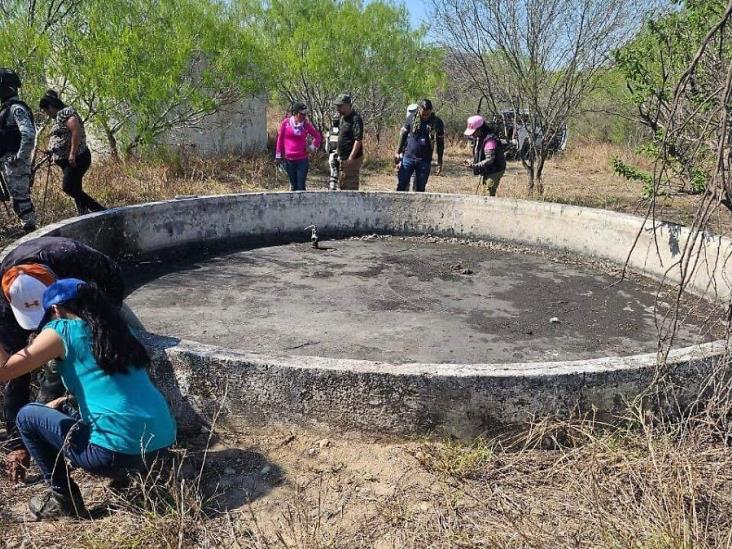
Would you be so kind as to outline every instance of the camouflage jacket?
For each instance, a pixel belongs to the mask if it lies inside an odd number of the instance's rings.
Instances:
[[[15,159],[30,163],[32,159],[32,154],[35,144],[36,130],[31,115],[22,104],[16,103],[11,105],[9,117],[7,121],[8,126],[17,126],[21,136],[20,147],[15,155],[7,155],[1,160],[8,161]],[[18,101],[18,96],[14,96],[5,101]]]

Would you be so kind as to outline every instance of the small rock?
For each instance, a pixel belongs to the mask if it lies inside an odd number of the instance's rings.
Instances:
[[[308,455],[310,456],[314,456],[317,452],[316,448],[310,448],[307,452]]]
[[[550,319],[550,323],[555,324],[561,323],[558,317],[553,317]]]
[[[473,273],[473,271],[471,269],[467,268],[460,270],[460,274],[467,275],[472,275]]]
[[[224,474],[229,476],[234,475],[236,474],[236,470],[234,468],[230,467],[226,467],[224,470]]]
[[[373,406],[377,406],[381,405],[381,401],[377,399],[374,399],[369,401],[369,405]]]
[[[330,447],[331,443],[330,440],[326,439],[323,439],[319,441],[318,440],[317,444],[320,449],[322,449]]]
[[[417,451],[414,456],[418,461],[423,462],[426,458],[426,457],[425,453],[421,451]]]
[[[430,510],[430,506],[428,502],[422,502],[419,504],[419,508],[422,512],[426,512]]]

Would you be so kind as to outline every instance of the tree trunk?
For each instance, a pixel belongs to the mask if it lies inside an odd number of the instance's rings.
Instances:
[[[527,174],[527,193],[530,198],[533,194],[535,188],[536,178],[535,167],[533,157],[528,159],[523,159],[522,162],[526,170]]]
[[[535,172],[536,172],[535,178],[536,188],[540,197],[543,197],[544,193],[543,176],[543,170],[545,163],[546,158],[545,157],[543,151],[539,157],[538,162],[536,166]]]
[[[110,127],[104,123],[103,128],[107,139],[111,157],[114,162],[119,162],[120,159],[119,154],[118,144],[114,133]]]

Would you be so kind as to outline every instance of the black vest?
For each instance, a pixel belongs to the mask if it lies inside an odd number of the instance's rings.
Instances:
[[[27,112],[34,126],[34,121],[32,112],[26,103],[18,99],[12,99],[1,105],[3,106],[0,109],[0,156],[17,153],[20,147],[21,141],[21,135],[19,127],[15,124],[11,124],[11,107],[16,104],[21,105]]]
[[[481,168],[474,168],[474,175],[488,175],[505,171],[506,167],[506,162],[504,148],[497,136],[493,134],[487,134],[475,139],[474,152],[474,162],[476,164],[485,160],[485,152],[484,145],[486,140],[490,137],[495,138],[498,144],[495,153],[494,161],[490,164]]]

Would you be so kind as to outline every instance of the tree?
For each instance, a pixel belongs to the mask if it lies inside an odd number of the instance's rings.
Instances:
[[[432,95],[443,78],[439,52],[424,43],[424,29],[411,30],[405,8],[398,8],[379,0],[364,5],[358,0],[272,0],[264,11],[263,37],[268,44],[274,63],[274,90],[281,101],[289,102],[302,99],[309,107],[315,124],[322,132],[329,127],[335,97],[342,93],[351,93],[366,124],[375,129],[378,135],[383,125],[397,115],[402,116],[407,105],[420,97]]]
[[[569,119],[582,111],[585,98],[596,87],[601,70],[607,67],[610,53],[629,38],[637,28],[646,7],[644,3],[632,0],[528,0],[524,2],[508,0],[433,0],[433,18],[436,34],[469,79],[477,96],[485,96],[494,114],[507,107],[523,115],[529,136],[526,144],[529,148],[521,158],[527,174],[529,193],[543,193],[543,173],[545,162],[551,153],[550,144]]]
[[[625,176],[643,181],[649,201],[647,217],[655,219],[657,197],[668,193],[670,185],[677,185],[683,190],[696,193],[693,218],[689,225],[690,236],[679,244],[679,251],[673,264],[667,267],[669,271],[675,270],[679,279],[675,303],[664,315],[658,327],[666,354],[671,347],[681,315],[678,305],[688,283],[699,269],[712,269],[728,263],[730,257],[710,255],[705,243],[710,240],[712,226],[720,217],[720,207],[732,212],[732,73],[732,1],[726,3],[719,0],[685,0],[676,11],[647,24],[635,40],[616,53],[617,64],[624,73],[638,111],[639,120],[649,129],[650,137],[644,149],[653,158],[653,171],[648,173],[616,161],[616,170]]]
[[[718,0],[695,0],[684,2],[679,10],[648,23],[633,41],[615,53],[616,64],[622,72],[636,109],[638,119],[648,130],[649,138],[642,150],[654,160],[656,168],[653,174],[643,173],[616,160],[616,171],[631,178],[643,180],[647,197],[668,193],[671,185],[677,185],[685,192],[704,193],[715,169],[717,150],[707,145],[717,142],[724,121],[725,97],[720,93],[725,89],[726,67],[732,58],[731,34],[725,18],[725,4]],[[730,190],[723,185],[710,192],[721,193],[726,203],[730,203]]]
[[[46,85],[46,71],[47,61],[53,50],[52,45],[53,38],[63,30],[68,21],[77,15],[82,0],[7,0],[0,3],[0,65],[15,70],[23,82],[23,92],[26,97],[36,97],[41,95]]]
[[[241,12],[213,0],[110,0],[87,2],[76,25],[68,25],[63,36],[63,45],[56,53],[52,76],[65,80],[87,119],[103,129],[113,153],[117,152],[120,138],[124,143],[124,150],[128,154],[141,144],[149,144],[160,134],[174,128],[195,126],[204,117],[245,96],[265,92],[267,83],[263,54],[256,41],[256,32],[249,27]]]

